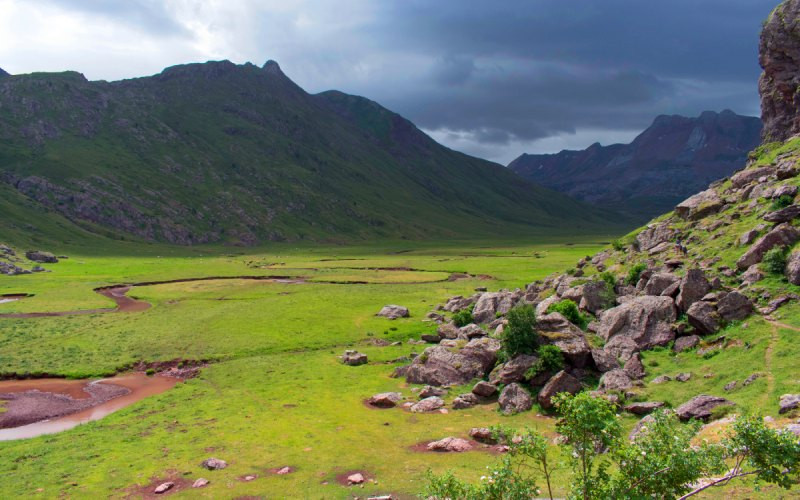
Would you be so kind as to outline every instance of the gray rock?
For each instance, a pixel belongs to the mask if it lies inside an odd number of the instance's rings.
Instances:
[[[792,205],[782,209],[768,213],[763,218],[765,221],[773,223],[782,223],[789,222],[800,216],[800,205]]]
[[[346,350],[342,358],[342,362],[347,365],[352,366],[357,366],[365,364],[368,362],[368,358],[366,354],[362,353],[352,350]]]
[[[711,291],[711,286],[702,270],[696,269],[689,269],[681,281],[679,294],[676,300],[676,305],[683,311],[687,311],[692,304],[699,300],[704,296]]]
[[[621,390],[623,391],[632,387],[633,383],[630,377],[624,369],[617,369],[604,373],[600,379],[598,389],[604,391],[614,391]]]
[[[717,304],[717,312],[722,319],[727,321],[738,320],[742,320],[748,317],[753,312],[754,308],[752,302],[744,295],[736,291],[731,291],[724,296]]]
[[[712,303],[703,301],[693,303],[687,312],[687,318],[689,322],[693,327],[704,335],[716,332],[719,328],[719,316],[716,309]]]
[[[495,319],[498,314],[504,315],[511,309],[522,296],[521,292],[517,293],[509,292],[489,292],[480,294],[480,298],[477,301],[473,310],[473,320],[477,323],[486,323]]]
[[[795,409],[800,408],[800,394],[785,394],[780,396],[779,405],[779,414],[783,414]]]
[[[440,345],[427,348],[422,355],[416,357],[405,375],[408,383],[426,384],[439,386],[444,385],[463,385],[476,378],[483,378],[495,364],[497,359],[497,353],[501,347],[499,341],[486,337],[472,340],[463,348],[454,352],[451,348]]]
[[[772,195],[773,198],[780,198],[784,196],[788,196],[793,198],[797,195],[798,191],[798,186],[791,184],[786,184],[776,188]]]
[[[487,444],[496,444],[497,440],[494,435],[491,429],[487,428],[472,428],[469,432],[469,436],[476,441]]]
[[[732,381],[730,382],[724,386],[724,390],[727,392],[729,392],[733,390],[737,387],[738,383],[738,381]]]
[[[747,386],[754,382],[754,381],[760,377],[760,375],[755,373],[748,376],[744,381],[742,385]]]
[[[505,385],[513,382],[517,382],[523,380],[527,371],[540,359],[534,355],[521,354],[514,357],[507,362],[497,366],[490,374],[490,383],[496,385]]]
[[[619,363],[614,355],[602,349],[592,349],[591,354],[596,368],[601,372],[606,372],[620,368]]]
[[[436,344],[438,343],[443,339],[437,334],[422,334],[420,337],[421,340],[427,343],[432,343]]]
[[[634,427],[629,434],[629,440],[633,442],[641,435],[647,427],[655,422],[655,418],[651,415],[647,415],[638,422]]]
[[[395,319],[400,318],[409,317],[409,309],[403,306],[393,305],[387,305],[382,308],[376,315],[377,316],[385,317],[389,319]]]
[[[722,208],[723,202],[714,188],[698,193],[683,201],[675,207],[675,213],[680,217],[684,219],[697,220],[717,212]]]
[[[757,180],[763,176],[773,175],[775,172],[775,168],[770,166],[763,166],[765,167],[753,168],[749,168],[741,171],[731,176],[731,182],[734,188],[740,188]]]
[[[746,245],[752,243],[758,237],[759,231],[755,230],[749,230],[742,235],[738,240],[740,245]]]
[[[487,335],[485,331],[479,326],[473,323],[469,323],[471,324],[466,325],[458,330],[458,334],[460,338],[464,338],[471,339],[483,337]]]
[[[651,413],[656,410],[665,407],[665,402],[635,402],[628,404],[624,407],[624,410],[637,415],[645,415]]]
[[[777,226],[765,235],[757,240],[737,262],[737,269],[744,270],[755,264],[760,263],[767,251],[776,246],[790,246],[800,239],[800,231],[786,223]]]
[[[426,385],[420,391],[418,395],[420,399],[423,399],[434,396],[440,397],[445,395],[448,393],[447,389]]]
[[[636,242],[640,251],[647,251],[663,243],[672,241],[677,233],[675,230],[670,227],[668,222],[661,222],[663,223],[652,224],[640,232],[636,237]]]
[[[193,488],[202,488],[210,484],[210,480],[203,478],[199,478],[193,482],[192,487]]]
[[[462,438],[449,437],[436,441],[432,442],[427,445],[427,449],[430,451],[441,452],[464,452],[472,449],[472,443]]]
[[[455,312],[467,308],[474,303],[476,299],[474,296],[472,297],[455,296],[455,297],[450,298],[443,308],[443,310],[450,312]]]
[[[552,377],[550,379],[540,391],[537,398],[539,403],[543,408],[548,409],[553,406],[552,398],[557,394],[564,392],[574,394],[580,391],[582,387],[579,380],[563,370]]]
[[[671,273],[654,273],[647,282],[644,289],[644,293],[647,295],[652,295],[657,296],[662,295],[663,292],[672,286],[681,281],[679,277]]]
[[[646,374],[645,368],[642,362],[640,354],[636,353],[627,360],[623,368],[623,369],[628,375],[632,379],[636,380],[644,378]]]
[[[700,395],[693,398],[676,409],[676,413],[681,421],[687,421],[693,419],[697,419],[707,421],[716,407],[723,405],[733,405],[733,403],[725,398],[707,395]]]
[[[609,288],[606,282],[602,281],[591,281],[582,286],[582,296],[578,304],[581,309],[591,312],[592,314],[596,314],[603,310],[614,305],[615,296],[613,290]]]
[[[759,281],[764,278],[764,273],[760,269],[758,264],[753,264],[742,274],[741,278],[743,284],[750,285]]]
[[[517,383],[511,383],[504,388],[499,397],[498,402],[501,409],[504,414],[512,414],[527,411],[532,409],[533,401],[530,395],[522,386]]]
[[[787,264],[785,270],[785,274],[790,284],[796,285],[800,285],[800,251],[795,251],[788,257]]]
[[[154,494],[162,494],[173,488],[175,485],[175,483],[170,481],[171,482],[165,482],[161,484],[154,489]]]
[[[457,339],[459,332],[459,328],[452,323],[441,324],[437,329],[437,333],[440,338],[445,339]]]
[[[50,252],[38,251],[27,251],[25,255],[27,259],[34,262],[43,263],[58,263],[58,258]]]
[[[691,336],[680,337],[676,339],[673,348],[674,352],[681,352],[685,350],[691,349],[697,346],[701,340],[699,336],[695,335],[689,335]]]
[[[478,381],[472,389],[472,393],[478,396],[483,398],[487,398],[492,396],[496,394],[498,389],[497,386],[485,381]]]
[[[410,411],[417,413],[421,413],[434,411],[444,407],[444,401],[439,397],[435,396],[431,396],[421,400],[416,403],[410,407]]]
[[[685,382],[689,381],[692,377],[692,374],[688,372],[683,372],[675,376],[675,380],[679,382]]]
[[[201,463],[202,467],[209,470],[218,470],[225,469],[228,465],[226,461],[220,459],[214,458],[208,458]]]
[[[387,392],[385,393],[381,393],[371,396],[367,401],[370,405],[381,408],[391,408],[396,406],[403,398],[402,394],[395,392]]]
[[[603,313],[598,330],[598,335],[607,341],[606,350],[619,356],[621,348],[621,339],[627,339],[633,342],[639,350],[649,349],[655,346],[665,345],[675,338],[670,324],[676,320],[674,301],[669,297],[642,296],[633,298],[622,304]]]
[[[672,380],[672,378],[666,375],[662,375],[653,379],[650,383],[653,384],[660,384],[668,382]]]
[[[452,405],[454,409],[467,409],[473,407],[479,403],[479,398],[475,394],[471,393],[462,394],[455,398]]]

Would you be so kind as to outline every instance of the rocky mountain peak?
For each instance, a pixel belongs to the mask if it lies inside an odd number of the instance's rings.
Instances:
[[[278,63],[270,58],[263,66],[262,69],[271,74],[285,77],[285,75],[282,71]]]
[[[0,78],[8,76],[10,76],[10,74],[1,68],[0,69]]]
[[[763,70],[759,83],[759,92],[761,96],[762,120],[764,124],[763,136],[764,142],[782,141],[800,132],[800,97],[796,96],[800,82],[800,27],[797,22],[800,12],[800,0],[786,0],[773,11],[765,23],[760,37],[759,62]]]

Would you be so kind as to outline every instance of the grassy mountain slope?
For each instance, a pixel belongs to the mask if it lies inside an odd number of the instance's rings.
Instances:
[[[115,82],[88,82],[78,73],[14,75],[0,80],[0,179],[24,196],[75,221],[84,221],[148,240],[185,244],[220,242],[239,244],[286,240],[341,241],[354,238],[408,238],[529,234],[542,230],[548,232],[569,226],[574,233],[603,224],[602,215],[551,191],[526,183],[501,166],[444,148],[417,129],[412,123],[366,99],[335,92],[309,95],[287,78],[273,61],[260,68],[223,61],[172,67],[155,76]]]

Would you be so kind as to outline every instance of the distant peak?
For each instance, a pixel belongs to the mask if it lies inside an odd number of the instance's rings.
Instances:
[[[228,60],[222,60],[220,61],[208,61],[204,63],[193,63],[177,65],[169,67],[163,70],[159,76],[163,79],[167,79],[177,77],[184,77],[188,76],[197,77],[203,77],[208,79],[220,77],[233,71],[237,68],[237,65]]]
[[[263,68],[267,73],[281,76],[285,76],[277,62],[271,59],[263,65]]]
[[[10,74],[1,68],[0,69],[0,77],[3,77],[10,76]]]

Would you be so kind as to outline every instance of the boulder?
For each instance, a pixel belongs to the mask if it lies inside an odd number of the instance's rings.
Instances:
[[[698,220],[717,212],[722,208],[723,202],[719,195],[713,187],[707,190],[696,194],[683,201],[675,207],[675,213],[680,217],[684,219],[694,220]]]
[[[432,343],[434,344],[438,343],[443,339],[437,334],[422,334],[420,337],[421,340],[427,343]]]
[[[716,309],[712,303],[704,301],[694,302],[687,312],[687,318],[690,324],[697,330],[704,335],[710,334],[716,332],[719,328],[720,317]]]
[[[495,364],[497,359],[497,354],[501,346],[498,340],[485,337],[472,340],[459,350],[441,345],[430,347],[424,351],[422,355],[416,357],[406,373],[406,378],[409,383],[426,384],[438,386],[445,385],[463,385],[476,378],[483,378]]]
[[[192,487],[193,488],[202,488],[210,484],[210,480],[203,478],[199,478],[193,482]]]
[[[496,444],[497,441],[492,430],[488,428],[472,428],[469,432],[469,436],[476,441],[487,444]]]
[[[752,243],[758,237],[759,231],[755,230],[749,230],[740,237],[738,241],[740,245],[746,245]]]
[[[786,184],[776,188],[772,195],[773,198],[780,198],[786,196],[793,198],[797,195],[798,191],[798,186],[791,184]]]
[[[669,223],[663,221],[662,223],[652,224],[640,232],[636,237],[636,242],[637,246],[640,251],[647,251],[655,247],[660,244],[672,241],[675,237],[677,233],[674,229],[670,228]]]
[[[560,313],[555,312],[543,316],[538,319],[537,328],[541,340],[549,344],[558,346],[567,361],[574,366],[580,368],[585,366],[588,362],[591,356],[591,349],[582,330],[570,322]]]
[[[601,311],[614,305],[615,301],[615,295],[612,288],[608,286],[607,282],[599,281],[591,281],[582,286],[582,296],[578,304],[580,308],[593,314],[597,314]]]
[[[226,461],[220,459],[214,458],[208,458],[201,463],[202,467],[208,470],[218,470],[225,469],[228,465]]]
[[[362,353],[352,350],[346,350],[341,359],[344,364],[351,366],[357,366],[365,364],[368,362],[368,358],[366,354]]]
[[[757,181],[760,177],[772,175],[775,173],[775,168],[770,166],[763,166],[765,167],[750,168],[740,171],[730,177],[731,182],[733,187],[738,189],[752,182]]]
[[[537,319],[538,319],[548,314],[547,311],[551,305],[559,302],[560,298],[557,296],[553,295],[543,300],[537,304],[535,308],[535,312]]]
[[[355,473],[350,475],[346,478],[348,485],[354,485],[363,484],[366,480],[362,473]]]
[[[479,326],[473,323],[466,325],[458,329],[458,337],[463,338],[472,339],[487,336],[486,332]]]
[[[794,251],[788,258],[785,270],[785,274],[787,279],[791,284],[796,285],[800,285],[800,251]]]
[[[543,408],[548,409],[553,406],[552,398],[557,394],[564,392],[574,394],[580,391],[582,387],[580,381],[562,369],[550,379],[540,391],[537,397],[538,402]]]
[[[675,338],[670,324],[676,320],[676,313],[673,299],[669,297],[641,296],[633,298],[618,306],[608,310],[602,315],[597,334],[613,346],[621,347],[617,338],[631,340],[639,350],[649,349],[655,346],[665,345]],[[621,352],[615,352],[607,346],[606,350],[612,352],[619,357]]]
[[[523,380],[527,371],[540,360],[536,355],[519,354],[507,362],[497,366],[490,374],[490,383],[496,385],[506,385],[513,382],[517,382]]]
[[[656,385],[668,382],[672,380],[672,378],[666,375],[662,375],[653,379],[650,383]]]
[[[680,289],[678,296],[676,300],[676,305],[683,311],[687,311],[692,304],[700,299],[711,291],[711,286],[702,270],[696,269],[689,269],[686,274],[681,280]]]
[[[732,381],[725,385],[723,389],[727,392],[734,390],[737,386],[738,385],[738,381]]]
[[[409,317],[409,309],[403,306],[393,305],[386,305],[375,315],[378,316],[385,317],[393,320],[399,318]]]
[[[43,263],[58,263],[58,258],[51,253],[42,251],[27,251],[25,255],[27,259],[34,262]]]
[[[532,409],[533,401],[530,395],[522,386],[517,383],[512,383],[504,387],[499,397],[498,402],[503,414],[510,414],[527,411]]]
[[[448,391],[444,388],[431,386],[426,384],[419,393],[419,398],[423,399],[434,396],[440,397],[446,395]]]
[[[170,481],[171,482],[165,482],[156,487],[153,492],[155,494],[162,494],[173,488],[175,485],[175,483]]]
[[[750,285],[759,281],[763,279],[765,275],[760,269],[758,264],[753,264],[741,275],[742,283],[746,285]]]
[[[676,339],[673,348],[674,352],[681,352],[686,350],[691,349],[697,346],[701,340],[699,336],[695,335],[689,335],[691,336],[680,337]]]
[[[628,404],[624,407],[624,410],[637,415],[645,415],[651,413],[656,410],[665,407],[665,402],[635,402]]]
[[[687,421],[693,419],[697,419],[707,421],[710,417],[713,410],[719,406],[726,405],[733,405],[733,403],[725,398],[707,395],[700,395],[693,398],[676,409],[676,413],[681,421]]]
[[[717,312],[722,319],[726,321],[739,320],[743,320],[753,313],[754,307],[751,301],[744,295],[736,291],[731,291],[721,298],[717,304]]]
[[[653,273],[645,285],[644,292],[647,295],[660,296],[666,290],[682,280],[679,277],[671,273]]]
[[[800,216],[800,205],[792,205],[782,209],[768,213],[763,218],[765,221],[773,223],[782,223],[789,222]]]
[[[395,392],[388,392],[376,394],[369,398],[367,401],[370,405],[381,408],[391,408],[396,406],[403,398],[402,394]]]
[[[688,372],[683,372],[675,376],[675,380],[679,382],[686,382],[690,380],[692,376],[692,374]]]
[[[467,393],[459,395],[453,401],[452,407],[455,409],[466,409],[471,408],[476,405],[480,402],[478,398],[475,394],[471,393]]]
[[[497,393],[498,387],[488,382],[484,381],[478,381],[472,389],[472,393],[479,397],[486,398],[490,397]]]
[[[645,368],[642,362],[640,354],[636,353],[628,359],[624,365],[623,370],[628,374],[630,378],[636,380],[644,378],[646,374]]]
[[[431,442],[426,447],[428,451],[443,452],[465,452],[471,450],[473,446],[469,441],[461,438],[447,437],[440,440]]]
[[[634,384],[630,377],[624,369],[616,369],[604,373],[600,379],[598,388],[604,392],[611,391],[616,391],[618,390],[623,391],[629,389]]]
[[[593,349],[591,352],[592,358],[597,369],[601,372],[607,372],[619,368],[619,363],[614,355],[602,349]]]
[[[475,302],[475,297],[470,297],[457,296],[450,298],[443,308],[443,310],[450,312],[455,312],[467,308]]]
[[[800,237],[800,231],[796,228],[786,223],[777,226],[765,235],[757,240],[737,262],[737,266],[739,270],[744,270],[755,264],[760,263],[767,251],[776,246],[792,246]]]
[[[459,328],[452,323],[447,323],[440,325],[437,329],[437,335],[442,339],[457,339],[459,332]]]
[[[516,303],[521,297],[523,293],[505,292],[489,292],[487,293],[482,293],[477,301],[473,310],[473,320],[477,323],[486,323],[495,319],[498,314],[503,315],[507,313]]]
[[[747,386],[754,382],[754,381],[760,377],[760,375],[756,373],[749,375],[744,381],[742,385]]]
[[[800,394],[785,394],[780,396],[779,405],[779,414],[783,414],[795,409],[800,408]]]
[[[429,397],[419,401],[410,407],[410,411],[416,413],[421,413],[434,411],[444,407],[444,401],[440,397],[434,396]]]

